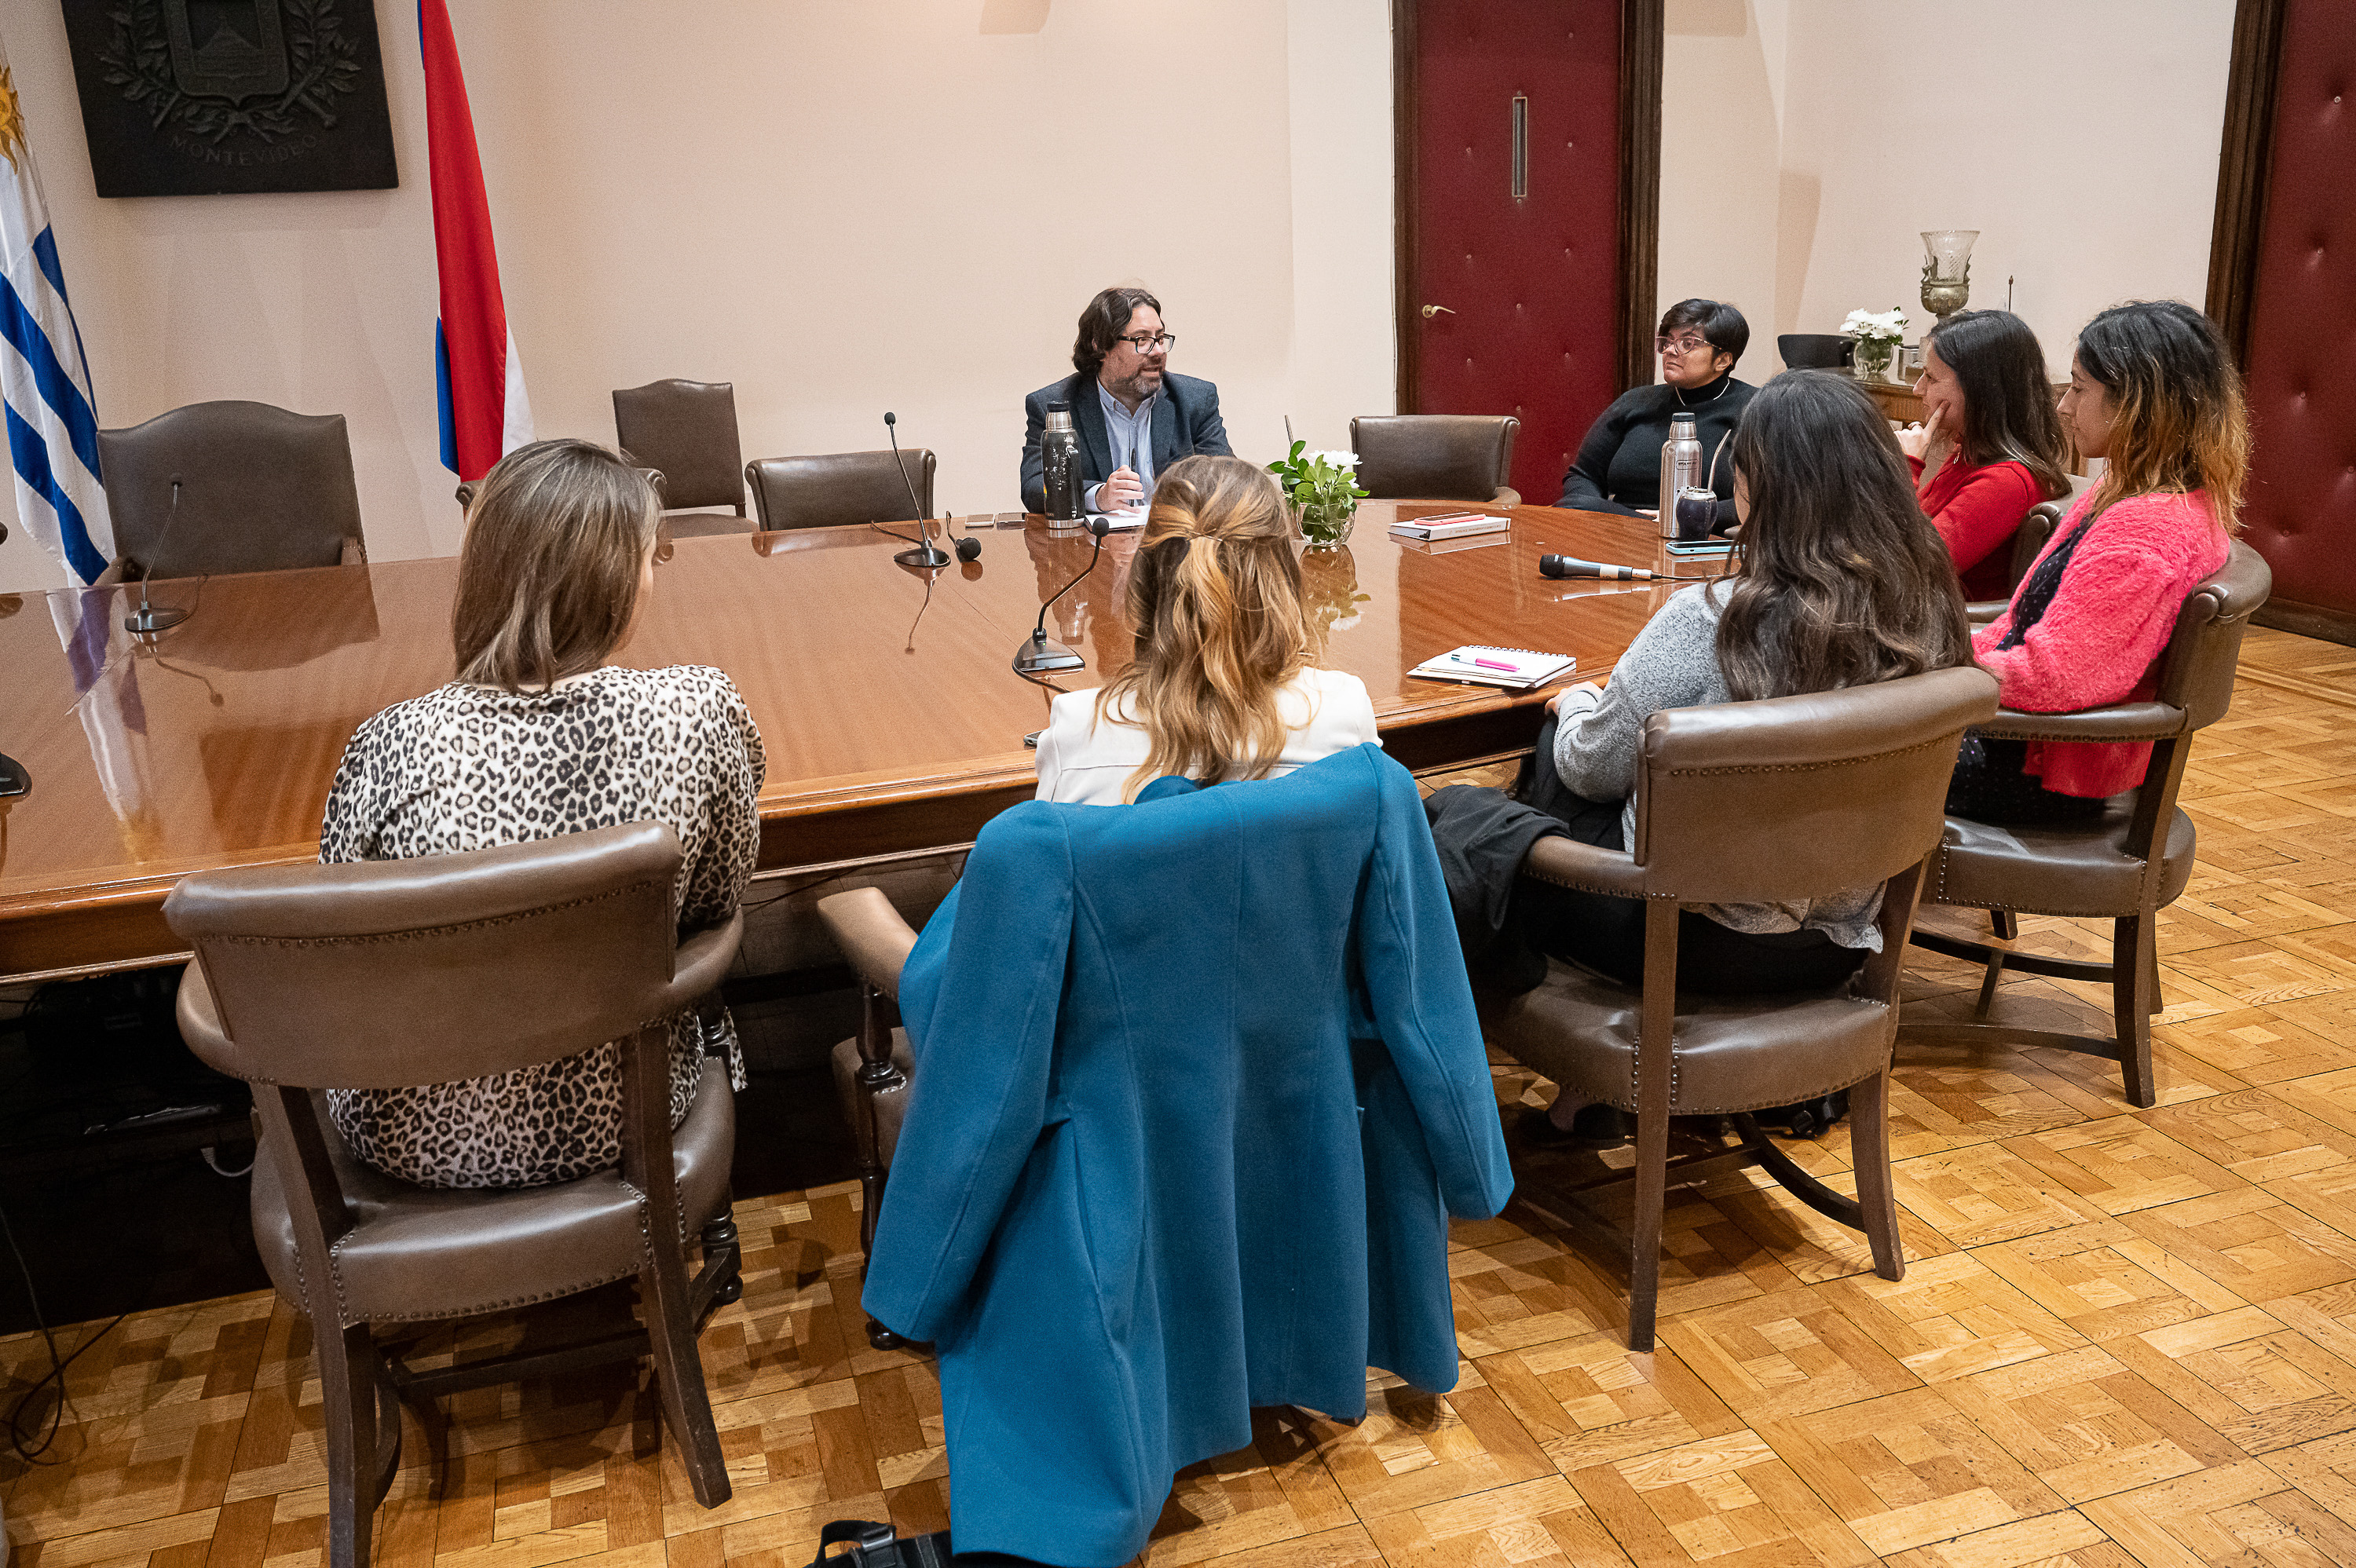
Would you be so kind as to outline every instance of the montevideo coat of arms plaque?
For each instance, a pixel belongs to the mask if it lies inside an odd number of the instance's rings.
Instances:
[[[97,191],[102,197],[386,188],[399,184],[372,0],[62,0]]]

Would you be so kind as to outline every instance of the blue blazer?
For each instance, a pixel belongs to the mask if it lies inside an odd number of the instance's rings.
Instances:
[[[863,1305],[886,1326],[938,1349],[956,1546],[1069,1565],[1118,1564],[1143,1548],[1179,1467],[1250,1443],[1249,1408],[1290,1403],[1347,1420],[1362,1415],[1369,1364],[1432,1392],[1453,1387],[1459,1365],[1447,1271],[1447,1218],[1494,1214],[1513,1187],[1485,1053],[1433,843],[1412,777],[1371,743],[1274,779],[1209,788],[1163,778],[1127,807],[1023,803],[984,827],[960,881],[926,925],[902,974],[900,1005],[917,1066],[869,1263]]]
[[[1119,464],[1112,460],[1103,410],[1094,377],[1077,373],[1026,396],[1026,431],[1021,472],[1021,489],[1026,511],[1044,512],[1043,437],[1049,402],[1067,402],[1073,412],[1086,485],[1095,485],[1108,478]],[[1157,476],[1184,456],[1198,453],[1231,455],[1214,382],[1165,371],[1163,390],[1152,414],[1153,470]]]

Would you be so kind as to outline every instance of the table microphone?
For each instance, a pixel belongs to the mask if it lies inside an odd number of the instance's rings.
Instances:
[[[1542,576],[1550,579],[1583,578],[1648,581],[1655,578],[1655,573],[1648,569],[1590,561],[1578,558],[1547,553],[1540,558],[1539,569]]]
[[[932,542],[929,536],[929,520],[925,507],[918,500],[898,449],[896,440],[896,420],[894,412],[888,411],[883,415],[894,455],[918,521],[921,539],[915,549],[896,553],[893,559],[900,564],[925,569],[937,569],[949,565],[949,556]],[[959,559],[973,559],[960,548]],[[974,543],[973,554],[979,554],[979,541]]]
[[[1086,661],[1073,650],[1047,639],[1044,626],[1050,608],[1092,571],[1100,554],[1103,541],[1112,526],[1108,518],[1098,516],[1086,525],[1096,541],[1087,566],[1042,605],[1034,629],[1014,656],[1012,666],[1016,673],[1027,676],[1048,671],[1082,667]]]
[[[0,798],[26,794],[29,788],[29,777],[23,766],[4,753],[0,753]],[[4,542],[8,535],[5,522],[0,522],[0,542]]]
[[[139,635],[150,635],[176,625],[188,618],[189,610],[167,606],[158,610],[149,604],[149,583],[163,558],[163,551],[177,515],[182,484],[180,476],[171,478],[172,496],[166,521],[159,535],[153,560],[141,575],[141,603],[138,611],[124,619],[125,630]]]

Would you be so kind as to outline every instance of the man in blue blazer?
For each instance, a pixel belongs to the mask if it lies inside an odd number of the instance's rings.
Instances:
[[[1050,404],[1066,405],[1074,417],[1086,483],[1082,504],[1091,512],[1122,510],[1150,497],[1157,475],[1182,457],[1198,453],[1231,455],[1214,383],[1170,372],[1166,363],[1175,337],[1165,329],[1158,299],[1141,287],[1104,289],[1080,315],[1073,355],[1076,374],[1026,397],[1026,434],[1020,475],[1025,510],[1044,513],[1042,438]]]

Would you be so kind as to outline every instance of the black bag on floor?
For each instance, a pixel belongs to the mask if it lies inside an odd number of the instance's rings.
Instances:
[[[952,1559],[949,1531],[941,1531],[912,1538],[898,1538],[890,1523],[846,1520],[830,1522],[822,1527],[819,1551],[809,1568],[948,1568]],[[829,1548],[848,1542],[851,1549],[830,1557]]]

